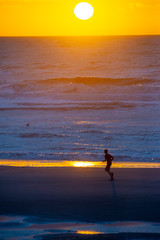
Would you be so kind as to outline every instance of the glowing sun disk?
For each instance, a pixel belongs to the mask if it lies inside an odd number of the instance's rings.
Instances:
[[[74,10],[74,13],[76,17],[82,20],[86,20],[92,17],[94,12],[94,10],[92,6],[88,3],[84,2],[80,2],[82,3],[77,4]]]

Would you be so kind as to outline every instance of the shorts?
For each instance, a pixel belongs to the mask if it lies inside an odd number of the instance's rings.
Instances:
[[[112,164],[112,162],[107,162],[107,167],[106,165],[105,171],[109,171]]]

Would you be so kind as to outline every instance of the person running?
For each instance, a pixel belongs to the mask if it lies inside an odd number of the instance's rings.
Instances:
[[[114,159],[114,157],[112,155],[108,154],[108,150],[106,150],[108,149],[104,150],[105,156],[105,160],[102,161],[105,162],[106,160],[107,164],[107,167],[106,165],[105,172],[106,170],[109,174],[111,178],[110,179],[112,182],[114,180],[113,175],[114,175],[111,171],[110,173],[110,168],[112,164],[112,162]]]

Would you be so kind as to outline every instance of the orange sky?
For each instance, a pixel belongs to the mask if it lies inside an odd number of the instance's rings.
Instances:
[[[0,36],[43,36],[90,35],[143,35],[160,34],[160,0],[92,0],[86,1],[94,6],[94,16],[90,19],[85,21],[77,19],[74,14],[74,6],[81,1],[73,0],[0,0]]]

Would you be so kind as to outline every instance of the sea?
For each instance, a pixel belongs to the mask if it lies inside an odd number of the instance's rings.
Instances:
[[[160,163],[160,36],[78,36],[73,37],[0,37],[0,159],[25,160],[33,160],[60,161],[65,160],[72,161],[76,160],[87,161],[102,161],[104,157],[104,149],[108,149],[117,162],[143,162]]]

